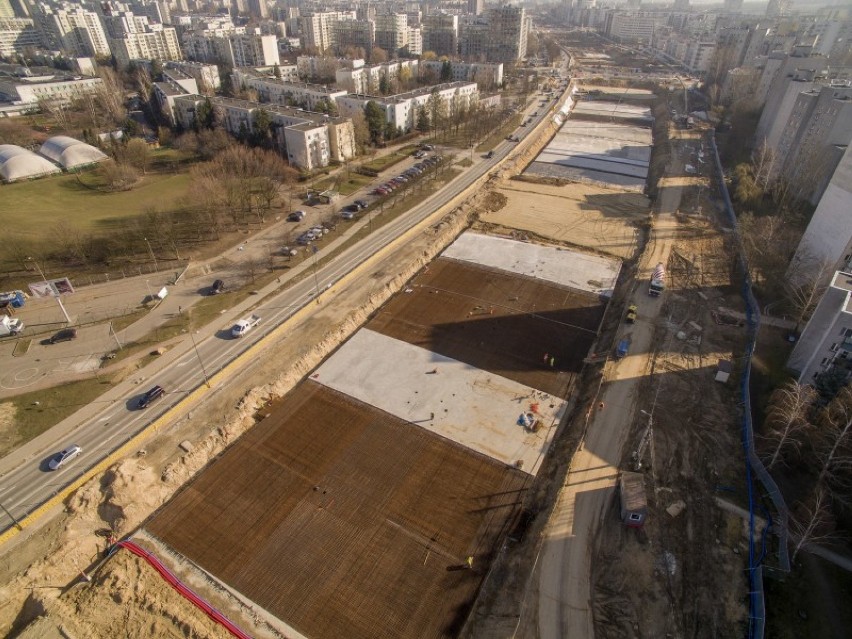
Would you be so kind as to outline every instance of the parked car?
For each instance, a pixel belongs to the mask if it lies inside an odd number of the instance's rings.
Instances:
[[[421,147],[422,150],[427,151],[432,151],[434,150],[434,146],[430,144],[423,144]]]
[[[634,304],[629,306],[626,315],[626,322],[632,324],[636,321],[638,314],[638,309],[636,304]]]
[[[354,205],[355,205],[360,209],[365,209],[370,205],[364,200],[359,199],[354,201]]]
[[[313,238],[306,233],[302,233],[297,239],[297,242],[299,245],[306,246],[310,244]]]
[[[287,217],[288,221],[296,222],[300,222],[304,219],[306,215],[305,211],[301,210],[297,210],[290,213]]]
[[[216,279],[213,283],[210,290],[210,295],[216,295],[222,293],[225,289],[225,285],[224,281],[220,279]]]
[[[65,341],[70,341],[76,339],[77,335],[77,328],[67,328],[59,331],[49,338],[48,343],[53,344]]]
[[[48,463],[49,470],[57,470],[68,463],[72,461],[81,454],[82,448],[78,445],[72,445],[57,453]]]
[[[360,207],[356,204],[353,203],[342,208],[341,210],[344,212],[348,212],[355,213],[359,211]]]
[[[419,159],[424,158],[427,154],[425,151],[421,150],[422,151],[417,151],[414,155],[415,158]]]
[[[356,214],[352,211],[348,210],[343,210],[341,213],[341,218],[345,220],[350,220],[354,219],[355,215]]]
[[[138,403],[138,408],[141,409],[147,408],[150,404],[162,398],[166,393],[162,386],[156,385],[147,391],[140,399]]]

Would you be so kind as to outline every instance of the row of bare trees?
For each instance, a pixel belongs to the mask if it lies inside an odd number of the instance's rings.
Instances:
[[[831,537],[835,531],[834,519],[837,512],[846,511],[852,506],[852,389],[848,386],[841,389],[829,403],[822,405],[816,388],[790,380],[772,395],[762,435],[759,439],[762,456],[770,472],[778,473],[782,468],[798,465],[806,477],[805,496],[794,505],[791,526],[795,539],[793,559],[806,544]]]

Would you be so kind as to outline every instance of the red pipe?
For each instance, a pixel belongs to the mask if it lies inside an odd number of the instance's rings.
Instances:
[[[235,637],[239,639],[252,639],[250,635],[244,632],[217,610],[186,586],[152,554],[131,541],[126,540],[117,543],[111,552],[115,552],[115,548],[124,548],[143,558],[174,588],[182,595],[216,622],[224,627]]]

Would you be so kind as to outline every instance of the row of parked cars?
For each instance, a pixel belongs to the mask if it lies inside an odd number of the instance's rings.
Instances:
[[[381,196],[387,195],[418,176],[428,169],[441,161],[441,156],[432,156],[414,165],[413,166],[394,178],[374,189],[373,194]]]
[[[359,199],[354,201],[352,204],[346,206],[341,209],[341,217],[345,220],[352,220],[358,212],[362,211],[368,207],[368,203],[364,200]]]

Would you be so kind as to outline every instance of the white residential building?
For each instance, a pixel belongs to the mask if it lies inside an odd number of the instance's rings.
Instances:
[[[321,53],[336,45],[334,23],[340,20],[357,20],[356,11],[333,11],[331,12],[318,12],[302,16],[299,20],[303,48],[314,48],[317,52]]]
[[[305,83],[291,83],[272,77],[265,77],[250,69],[238,68],[233,71],[232,75],[234,85],[256,90],[262,102],[301,107],[311,111],[322,111],[336,105],[338,98],[345,96],[347,91],[330,89],[324,86]]]
[[[199,90],[203,93],[221,88],[221,81],[217,65],[186,61],[169,61],[164,65],[168,69],[177,69],[194,78],[198,86]]]
[[[58,10],[54,12],[45,6],[41,4],[42,12],[36,14],[38,22],[48,42],[46,44],[51,48],[61,49],[71,56],[109,56],[111,52],[108,42],[106,33],[101,22],[99,14],[79,8],[72,10]]]
[[[41,45],[41,39],[32,19],[27,18],[5,17],[0,17],[0,55],[9,56],[23,51],[28,48],[39,48]]]
[[[326,166],[332,161],[343,162],[356,156],[356,148],[351,120],[287,107],[219,97],[207,98],[195,95],[177,97],[175,101],[175,116],[178,123],[185,128],[193,127],[198,106],[208,99],[214,110],[216,123],[235,136],[245,135],[254,131],[256,115],[261,111],[268,114],[276,146],[285,153],[291,165],[308,171]]]
[[[794,284],[800,284],[812,279],[815,274],[827,269],[829,273],[837,270],[849,272],[852,267],[852,145],[846,147],[843,155],[801,239],[787,275],[788,279]]]
[[[169,27],[143,32],[126,33],[122,38],[110,40],[110,44],[119,66],[126,69],[132,59],[163,60],[178,60],[182,58],[181,51],[175,29]]]
[[[798,381],[802,384],[812,384],[816,382],[819,375],[833,371],[840,372],[848,381],[852,364],[852,274],[838,270],[834,275],[831,282],[803,331],[786,365],[798,375]]]
[[[203,62],[217,62],[226,64],[233,67],[246,66],[270,66],[281,64],[276,35],[261,35],[257,29],[252,33],[226,32],[189,32],[185,34],[183,40],[185,56],[192,60]]]
[[[443,108],[450,112],[457,108],[468,108],[478,101],[479,92],[476,83],[453,82],[420,89],[387,97],[348,95],[337,100],[341,115],[350,116],[363,111],[368,102],[375,102],[385,113],[386,122],[404,133],[412,131],[416,125],[418,113],[421,107],[428,108],[434,94],[443,104]]]
[[[42,100],[70,104],[72,100],[82,95],[93,93],[101,90],[103,83],[101,79],[96,77],[82,77],[57,74],[53,75],[30,76],[23,78],[0,78],[0,100],[8,101],[18,105],[36,104]]]
[[[403,69],[407,69],[410,78],[416,78],[418,74],[419,61],[414,59],[396,60],[376,65],[372,65],[349,69],[345,68],[336,71],[336,84],[342,89],[350,93],[373,94],[378,93],[382,78],[386,78],[390,86],[399,79]]]
[[[497,87],[503,84],[503,63],[468,63],[451,61],[450,66],[453,81],[477,82],[481,89]],[[428,69],[435,73],[435,77],[439,77],[444,67],[444,62],[439,60],[421,61],[419,66],[422,73]]]

